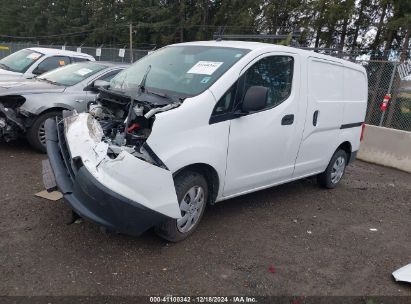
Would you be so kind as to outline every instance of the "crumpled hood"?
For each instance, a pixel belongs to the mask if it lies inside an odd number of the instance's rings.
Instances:
[[[24,95],[31,94],[52,93],[56,93],[63,92],[66,87],[52,84],[47,82],[34,79],[15,79],[17,80],[5,81],[0,81],[0,95]]]

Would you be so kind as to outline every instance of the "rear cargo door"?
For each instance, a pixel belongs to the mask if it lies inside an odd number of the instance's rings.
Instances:
[[[343,65],[337,61],[326,60],[309,56],[307,64],[307,99],[308,103],[307,114],[301,145],[296,163],[295,170],[293,177],[299,177],[323,171],[327,166],[338,143],[344,108],[343,86],[344,69]]]

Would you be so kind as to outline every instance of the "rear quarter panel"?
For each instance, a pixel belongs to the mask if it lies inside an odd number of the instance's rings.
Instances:
[[[364,122],[366,113],[368,93],[368,84],[367,75],[365,69],[361,66],[346,62],[344,70],[344,105],[342,119],[342,125]],[[355,128],[342,129],[340,135],[340,142],[349,141],[352,146],[352,151],[358,151],[360,144],[361,127],[353,127]]]

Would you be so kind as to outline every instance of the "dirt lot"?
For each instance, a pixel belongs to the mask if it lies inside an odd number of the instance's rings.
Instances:
[[[411,295],[411,285],[395,283],[390,275],[392,271],[411,262],[411,174],[357,161],[349,168],[341,186],[333,191],[321,190],[312,180],[307,179],[234,199],[208,208],[199,229],[192,237],[181,243],[169,244],[156,237],[151,230],[139,238],[102,233],[97,225],[87,222],[67,226],[71,210],[61,201],[53,202],[33,196],[42,189],[40,161],[47,157],[33,151],[24,143],[0,144],[0,295],[151,295],[155,294],[250,295]],[[369,231],[374,227],[379,231]]]

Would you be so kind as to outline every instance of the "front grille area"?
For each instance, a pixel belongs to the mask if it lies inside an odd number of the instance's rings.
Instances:
[[[71,161],[71,157],[69,151],[64,133],[64,125],[62,121],[57,120],[57,127],[58,143],[60,150],[60,154],[67,170],[68,174],[70,177],[72,181],[74,181],[75,175],[75,173],[73,169]]]

